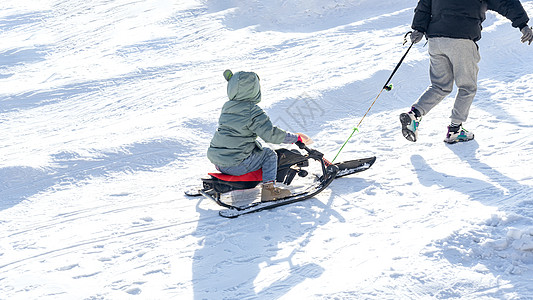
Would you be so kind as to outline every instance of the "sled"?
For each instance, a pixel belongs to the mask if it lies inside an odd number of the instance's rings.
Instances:
[[[302,177],[306,177],[310,174],[305,168],[309,167],[309,161],[313,160],[318,162],[322,173],[316,176],[316,181],[303,191],[291,194],[291,195],[274,201],[262,202],[252,202],[245,205],[236,205],[227,203],[222,200],[222,195],[229,192],[240,190],[252,189],[262,182],[262,170],[260,169],[240,176],[236,176],[220,173],[208,173],[209,178],[202,178],[202,188],[196,190],[185,192],[189,196],[198,196],[202,195],[212,200],[219,205],[225,208],[219,211],[220,216],[232,218],[240,215],[258,211],[305,200],[315,196],[329,186],[334,179],[363,171],[369,169],[374,163],[377,157],[372,157],[337,163],[332,163],[325,159],[323,154],[317,150],[309,148],[301,142],[297,142],[296,145],[307,153],[303,154],[298,149],[277,149],[278,163],[276,182],[290,186],[296,176]]]

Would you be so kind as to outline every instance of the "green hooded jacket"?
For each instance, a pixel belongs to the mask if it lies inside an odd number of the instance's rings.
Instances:
[[[257,139],[258,136],[268,143],[279,144],[283,142],[287,134],[285,131],[273,125],[264,111],[257,105],[261,100],[261,95],[259,77],[253,72],[237,72],[228,80],[227,91],[229,100],[223,105],[219,121],[219,126],[210,143],[210,146],[207,152],[207,156],[214,165],[221,167],[229,167],[238,165],[245,159],[251,155],[253,151],[263,151],[261,145]]]

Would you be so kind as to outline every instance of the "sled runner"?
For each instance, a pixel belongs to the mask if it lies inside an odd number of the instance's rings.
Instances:
[[[296,176],[305,177],[309,175],[308,171],[303,168],[309,167],[309,160],[313,160],[319,163],[321,170],[321,174],[317,176],[316,181],[304,190],[274,201],[264,202],[252,202],[245,205],[235,205],[227,203],[222,200],[221,196],[226,193],[237,190],[252,189],[262,182],[262,169],[239,176],[235,176],[219,173],[208,173],[209,178],[202,178],[203,187],[199,190],[186,192],[187,196],[198,196],[202,195],[212,200],[225,209],[219,211],[219,214],[224,217],[233,218],[243,214],[255,212],[309,199],[324,190],[336,178],[363,171],[369,169],[375,161],[377,157],[372,157],[332,164],[324,158],[322,153],[314,149],[311,149],[301,142],[295,143],[300,148],[307,152],[304,156],[299,150],[280,149],[276,150],[278,157],[278,168],[276,181],[290,186]]]

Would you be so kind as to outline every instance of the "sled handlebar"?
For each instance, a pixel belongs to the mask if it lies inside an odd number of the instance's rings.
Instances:
[[[304,150],[307,151],[310,157],[314,157],[320,159],[324,156],[323,155],[320,151],[313,149],[308,148],[303,142],[298,141],[294,143],[299,147],[299,148]]]
[[[304,149],[307,148],[305,144],[304,143],[300,141],[296,141],[295,143],[300,149]]]

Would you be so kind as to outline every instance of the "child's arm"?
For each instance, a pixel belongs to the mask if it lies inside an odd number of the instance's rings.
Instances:
[[[285,138],[282,143],[285,144],[292,144],[298,142],[296,141],[301,141],[301,139],[299,135],[298,134],[294,134],[289,132],[286,132],[286,134]]]
[[[253,132],[266,142],[268,143],[279,144],[284,143],[287,136],[287,132],[273,125],[270,119],[264,111],[258,106],[254,105],[251,110],[251,121],[248,127]]]
[[[255,116],[252,119],[252,123],[250,127],[251,130],[265,141],[265,142],[277,144],[283,143],[284,144],[291,144],[300,141],[306,144],[310,144],[313,142],[307,135],[300,133],[294,134],[281,129],[275,126],[271,123],[270,119],[263,110],[259,108],[256,112]]]

